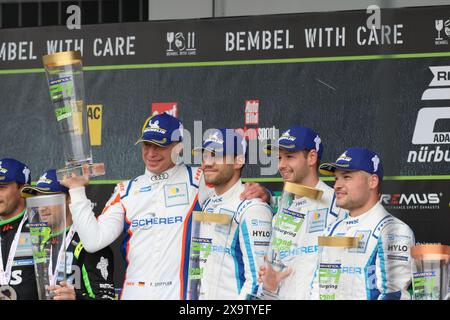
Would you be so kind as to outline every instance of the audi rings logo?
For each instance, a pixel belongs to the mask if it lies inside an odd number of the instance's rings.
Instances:
[[[164,174],[156,175],[155,175],[151,177],[151,181],[160,181],[168,179],[169,177],[168,173],[162,173]]]

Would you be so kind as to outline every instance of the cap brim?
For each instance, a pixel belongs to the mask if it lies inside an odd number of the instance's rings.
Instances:
[[[283,145],[279,145],[278,143],[274,143],[272,144],[268,144],[264,147],[263,151],[267,154],[270,155],[271,152],[275,152],[280,149],[281,149],[294,152],[299,150],[297,150],[295,149],[295,145],[289,146]]]
[[[45,190],[41,188],[37,187],[29,186],[27,186],[21,189],[21,196],[24,198],[36,196],[37,193],[48,194],[56,194],[61,192],[66,193],[63,191],[57,191],[57,192]]]
[[[172,143],[161,143],[161,141],[155,140],[140,139],[136,141],[135,145],[136,145],[142,142],[146,142],[154,144],[161,147],[166,147]]]
[[[319,166],[319,172],[324,175],[334,175],[336,169],[340,170],[351,171],[357,171],[361,169],[356,169],[348,168],[348,166],[345,166],[334,163],[324,163]]]
[[[217,149],[205,147],[197,147],[192,150],[192,154],[195,155],[196,155],[201,152],[206,151],[217,153],[223,152],[223,148],[219,150]]]

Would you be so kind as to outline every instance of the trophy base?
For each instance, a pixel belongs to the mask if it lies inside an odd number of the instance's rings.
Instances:
[[[259,289],[257,293],[255,294],[247,294],[245,300],[280,300],[280,299],[277,293],[268,291],[264,289]]]
[[[78,176],[87,176],[90,178],[101,176],[105,175],[105,167],[104,163],[96,163],[92,164],[84,164],[84,165],[67,168],[57,170],[57,173],[56,171],[58,181],[62,181],[65,176],[69,176],[73,173],[74,173]]]

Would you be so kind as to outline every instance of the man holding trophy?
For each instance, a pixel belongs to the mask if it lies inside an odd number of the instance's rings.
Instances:
[[[121,295],[121,299],[185,299],[186,295],[190,237],[191,215],[194,210],[200,210],[199,197],[206,198],[213,191],[205,186],[201,168],[193,168],[177,161],[178,155],[182,149],[182,133],[183,127],[180,121],[166,112],[148,118],[145,122],[140,137],[142,159],[146,168],[144,174],[134,179],[119,183],[100,216],[96,219],[91,208],[91,202],[86,196],[84,186],[88,184],[88,177],[74,175],[66,177],[61,183],[69,188],[72,202],[70,206],[75,226],[87,251],[94,252],[112,243],[123,231],[126,236],[122,247],[127,266],[123,290]],[[267,196],[264,189],[257,185],[253,185],[251,195],[259,193],[262,197]]]
[[[67,234],[65,240],[65,264],[67,279],[57,284],[51,285],[48,288],[54,300],[106,299],[111,301],[115,296],[113,279],[114,267],[112,250],[108,247],[102,249],[94,253],[90,253],[85,250],[76,231],[72,225],[72,219],[70,211],[68,207],[66,209],[64,226],[62,220],[61,213],[58,206],[41,206],[38,213],[40,222],[47,223],[48,228],[52,230],[48,235],[39,241],[38,246],[43,247],[48,243],[52,245],[52,249],[57,247],[56,242],[60,240],[56,235],[65,229]],[[21,190],[23,197],[41,196],[61,194],[65,196],[67,207],[70,203],[70,199],[67,188],[58,183],[56,170],[47,170],[40,178],[35,186],[26,186]],[[53,252],[52,256],[57,258],[57,253]],[[56,259],[53,259],[52,265],[56,265]]]
[[[349,148],[333,163],[325,163],[320,166],[320,173],[336,176],[335,182],[336,202],[339,207],[349,210],[349,216],[332,224],[324,232],[324,236],[354,237],[358,239],[358,247],[347,249],[348,255],[352,255],[352,265],[343,264],[339,272],[348,274],[347,277],[351,277],[351,281],[346,281],[338,284],[339,291],[347,293],[340,296],[344,299],[373,300],[411,299],[407,290],[411,282],[411,264],[410,249],[414,244],[414,235],[412,231],[406,224],[389,214],[379,202],[381,191],[381,184],[383,177],[383,166],[380,158],[375,152],[362,148]],[[313,298],[319,298],[321,294],[320,289],[320,270],[316,275],[314,283]]]
[[[277,144],[267,146],[267,152],[278,152],[279,171],[286,185],[292,183],[300,185],[302,189],[310,190],[316,195],[320,190],[321,196],[310,196],[296,195],[292,202],[288,204],[287,208],[280,208],[274,219],[274,227],[279,233],[292,234],[290,239],[278,240],[288,244],[280,253],[284,266],[276,270],[270,256],[267,264],[259,269],[259,281],[263,283],[263,295],[268,298],[296,300],[301,299],[309,299],[312,282],[318,254],[317,237],[322,234],[325,228],[340,217],[345,216],[345,212],[336,206],[333,189],[320,180],[318,176],[318,167],[324,148],[320,136],[313,130],[296,124],[282,133]],[[295,230],[288,230],[289,224],[282,221],[294,220],[297,225]],[[277,234],[273,230],[271,244],[271,248],[275,246],[278,239],[273,236]]]
[[[203,212],[195,212],[193,224],[201,220],[201,225],[192,228],[192,236],[190,276],[194,275],[193,258],[202,254],[202,249],[207,250],[207,254],[201,258],[197,267],[199,271],[195,275],[201,277],[198,285],[194,284],[198,278],[194,278],[188,290],[190,299],[205,299],[209,300],[222,299],[244,300],[248,294],[256,293],[257,287],[257,269],[261,265],[269,243],[272,215],[271,207],[259,199],[241,200],[240,196],[245,188],[240,179],[246,156],[246,142],[240,134],[235,133],[233,129],[217,129],[210,133],[199,148],[195,148],[192,152],[202,152],[202,168],[206,184],[214,186],[214,193],[203,205]]]

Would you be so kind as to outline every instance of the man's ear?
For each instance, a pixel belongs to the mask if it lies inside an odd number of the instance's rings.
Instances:
[[[307,159],[309,166],[316,166],[319,160],[318,158],[318,154],[316,150],[314,149],[310,150],[309,150],[307,155]]]
[[[379,178],[378,175],[374,174],[373,174],[369,177],[369,181],[368,179],[370,189],[374,189],[378,190],[379,186],[380,182],[381,183]]]
[[[179,156],[183,156],[183,144],[180,142],[179,142],[174,146],[173,151],[173,152],[177,153]]]
[[[239,155],[235,157],[235,161],[234,166],[235,169],[242,169],[243,165],[244,167],[245,161],[245,156],[241,155]]]

